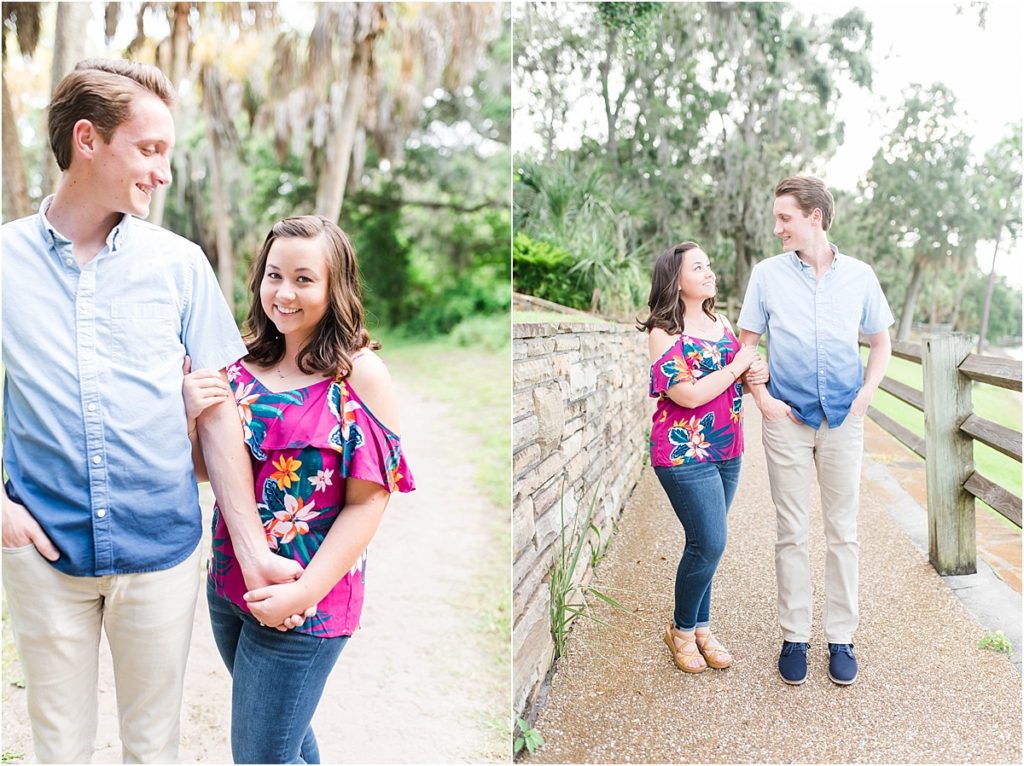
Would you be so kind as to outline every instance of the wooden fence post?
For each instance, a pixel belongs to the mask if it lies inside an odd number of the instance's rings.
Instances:
[[[970,352],[972,342],[964,333],[926,336],[922,344],[922,355],[926,449],[927,506],[929,533],[929,561],[940,575],[960,575],[976,573],[975,500],[964,488],[964,484],[974,471],[972,438],[958,428],[972,412],[970,380],[958,371],[959,366]]]

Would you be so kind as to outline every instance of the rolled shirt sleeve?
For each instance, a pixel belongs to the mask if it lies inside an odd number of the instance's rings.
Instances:
[[[193,370],[202,368],[223,369],[247,353],[227,304],[208,260],[199,248],[195,246],[192,256],[192,266],[182,322],[182,342],[191,360]]]
[[[894,323],[894,318],[876,275],[872,268],[868,267],[868,271],[870,275],[870,285],[865,291],[864,307],[860,324],[860,329],[864,334],[871,335],[886,329]]]
[[[741,330],[747,330],[759,335],[764,334],[768,326],[768,317],[765,307],[763,295],[763,285],[759,268],[756,264],[750,275],[739,318],[737,323]]]

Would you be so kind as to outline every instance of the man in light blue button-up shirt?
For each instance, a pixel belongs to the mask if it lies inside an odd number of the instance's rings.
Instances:
[[[780,182],[775,191],[775,235],[780,237],[786,252],[760,262],[753,268],[738,323],[743,344],[754,344],[767,332],[770,379],[767,385],[751,385],[752,395],[763,417],[762,430],[772,496],[777,512],[776,563],[779,619],[784,641],[778,671],[786,683],[799,684],[806,679],[806,652],[811,634],[812,594],[807,544],[807,529],[812,471],[817,470],[826,538],[824,633],[830,649],[829,677],[838,684],[853,683],[857,670],[852,641],[858,622],[858,548],[856,523],[863,442],[863,419],[873,395],[884,376],[892,348],[887,328],[895,321],[871,266],[839,252],[826,238],[835,211],[832,196],[819,178],[793,177]],[[859,333],[866,334],[870,347],[866,371],[862,366],[858,343]]]
[[[37,214],[3,226],[3,317],[4,409],[3,578],[19,657],[23,663],[36,758],[42,762],[89,762],[97,723],[96,668],[100,629],[107,633],[114,663],[125,762],[176,761],[183,678],[199,581],[201,519],[181,391],[183,359],[189,354],[195,367],[222,368],[246,353],[206,257],[194,243],[144,221],[154,189],[171,181],[169,156],[174,143],[171,84],[156,68],[130,62],[83,62],[57,86],[49,112],[50,143],[63,174],[55,195],[45,198]],[[217,496],[229,497],[231,534],[246,552],[240,560],[250,586],[294,579],[297,565],[270,553],[260,525],[234,401],[226,399],[199,419],[205,458]]]

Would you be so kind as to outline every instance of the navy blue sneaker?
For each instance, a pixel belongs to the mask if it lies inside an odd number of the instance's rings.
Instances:
[[[804,683],[807,676],[807,656],[808,644],[804,643],[784,641],[778,661],[778,669],[783,680],[788,684],[797,685]]]
[[[829,655],[830,653],[828,676],[835,684],[846,685],[852,684],[856,680],[858,669],[857,661],[854,655],[852,644],[843,644],[829,643]]]

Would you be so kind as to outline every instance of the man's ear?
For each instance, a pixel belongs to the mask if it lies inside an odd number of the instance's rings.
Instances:
[[[74,154],[78,153],[91,158],[95,150],[95,144],[102,139],[96,127],[90,120],[84,119],[79,119],[73,127],[71,135],[72,153]]]

